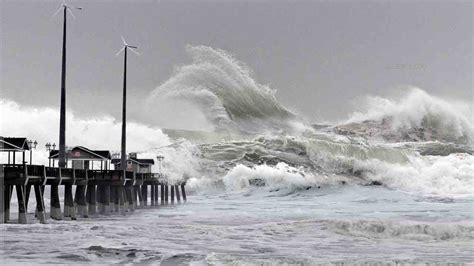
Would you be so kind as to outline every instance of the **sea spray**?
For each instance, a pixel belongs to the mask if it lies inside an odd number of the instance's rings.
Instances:
[[[45,107],[38,108],[24,107],[13,101],[1,99],[0,102],[0,111],[1,117],[0,122],[1,136],[26,137],[30,139],[37,140],[40,145],[34,152],[34,164],[48,164],[48,155],[43,145],[49,142],[58,144],[56,139],[59,129],[58,125],[59,115],[56,109]],[[91,149],[106,149],[112,152],[120,150],[121,126],[120,122],[110,116],[105,116],[89,118],[83,118],[68,110],[67,115],[67,146],[84,146]],[[171,144],[170,140],[160,129],[137,123],[129,122],[127,125],[127,145],[128,151],[141,153],[152,149],[152,148],[165,146]],[[4,158],[7,154],[0,154]]]
[[[152,109],[157,99],[164,98],[186,100],[200,107],[207,119],[215,125],[218,130],[226,130],[252,132],[261,132],[267,130],[275,130],[281,127],[289,128],[288,122],[297,119],[295,115],[276,100],[275,91],[264,85],[257,83],[252,76],[249,68],[224,51],[205,46],[187,46],[186,51],[194,59],[192,63],[179,67],[172,77],[153,91],[147,105]]]
[[[472,116],[472,107],[462,102],[453,102],[430,95],[419,88],[413,87],[409,87],[404,95],[398,99],[369,96],[365,98],[365,102],[358,104],[362,107],[360,111],[353,113],[349,119],[337,127],[339,131],[371,138],[377,137],[381,137],[388,141],[394,142],[409,141],[428,141],[437,140],[445,142],[452,142],[466,144],[473,146],[474,136],[474,120]]]

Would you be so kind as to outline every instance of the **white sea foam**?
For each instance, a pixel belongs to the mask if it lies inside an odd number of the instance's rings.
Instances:
[[[354,170],[358,171],[362,171],[362,176],[368,180],[379,181],[389,187],[415,193],[421,193],[427,195],[450,196],[454,197],[459,196],[474,196],[474,156],[466,154],[453,154],[446,156],[409,156],[409,162],[402,164],[392,164],[375,159],[367,160],[363,161],[359,160],[354,163]]]
[[[459,101],[451,101],[430,95],[419,88],[413,87],[409,87],[401,98],[389,98],[369,96],[365,98],[365,102],[360,105],[362,110],[354,113],[345,123],[362,123],[366,121],[377,121],[382,123],[382,132],[363,132],[386,135],[391,134],[402,137],[404,133],[410,134],[417,130],[427,138],[445,141],[464,141],[472,145],[474,138],[474,119],[472,105],[467,104]],[[385,128],[388,132],[384,132]]]
[[[354,236],[358,237],[382,239],[391,238],[397,238],[424,241],[434,240],[441,241],[463,240],[468,241],[474,240],[474,225],[471,223],[431,223],[409,222],[402,222],[378,220],[359,220],[329,220],[324,222],[330,229],[340,234]]]

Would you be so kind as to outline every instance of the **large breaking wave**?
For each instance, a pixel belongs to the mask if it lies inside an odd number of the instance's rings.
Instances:
[[[364,110],[351,114],[348,120],[328,126],[311,126],[300,116],[292,112],[277,101],[274,90],[255,81],[249,68],[224,51],[204,46],[188,46],[186,50],[192,58],[192,63],[177,68],[171,78],[154,90],[148,102],[151,106],[160,99],[180,99],[197,106],[215,127],[215,132],[206,132],[167,130],[167,134],[174,140],[186,139],[183,143],[196,147],[193,173],[188,175],[190,184],[196,188],[222,187],[229,191],[239,191],[251,189],[256,186],[264,186],[270,191],[307,189],[327,184],[341,184],[354,183],[364,185],[380,185],[409,192],[419,191],[433,195],[470,195],[474,184],[473,172],[472,141],[474,134],[474,123],[469,117],[470,105],[461,106],[431,95],[418,88],[410,88],[403,97],[398,99],[378,97],[366,97]]]
[[[401,98],[368,97],[365,109],[351,115],[349,119],[342,123],[321,127],[311,126],[302,118],[278,102],[274,90],[255,81],[249,68],[224,51],[202,46],[188,46],[187,51],[193,59],[192,63],[177,68],[171,78],[153,91],[147,102],[147,108],[163,100],[184,100],[198,108],[215,128],[213,132],[170,129],[163,130],[134,123],[129,123],[130,147],[140,152],[142,157],[154,158],[158,154],[165,156],[164,171],[173,180],[186,179],[191,186],[199,190],[214,187],[232,192],[244,191],[256,187],[263,187],[270,191],[295,191],[327,185],[341,185],[350,183],[358,185],[380,185],[390,188],[409,192],[443,196],[471,196],[474,188],[474,161],[472,144],[474,124],[469,114],[473,106],[452,103],[415,88],[411,89]],[[50,142],[57,133],[57,128],[43,126],[57,123],[57,112],[48,108],[36,109],[22,107],[10,101],[1,101],[2,119],[2,135],[26,135],[37,138],[41,143]],[[118,149],[119,139],[119,124],[111,117],[88,119],[78,118],[69,112],[68,143],[98,148]],[[46,162],[46,152],[41,152],[39,157]]]
[[[449,142],[473,145],[474,133],[474,122],[472,106],[459,102],[449,102],[438,97],[432,96],[419,88],[413,87],[409,87],[403,96],[397,99],[371,96],[365,98],[365,100],[362,104],[363,110],[353,113],[348,121],[336,127],[338,133],[342,133],[356,135],[360,135],[366,137],[380,137],[387,141],[397,142],[400,141],[438,141]]]
[[[178,67],[171,78],[153,91],[149,102],[150,106],[159,98],[183,99],[199,106],[208,120],[214,124],[217,130],[226,130],[250,132],[259,132],[278,129],[282,127],[288,128],[288,122],[296,120],[296,115],[279,103],[275,96],[275,91],[264,85],[257,83],[254,79],[249,68],[224,51],[204,46],[188,46],[186,50],[193,60],[190,64]]]

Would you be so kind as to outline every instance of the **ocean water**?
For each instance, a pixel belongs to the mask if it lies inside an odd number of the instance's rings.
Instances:
[[[66,264],[85,263],[95,264],[110,263],[220,265],[356,264],[441,263],[474,264],[474,127],[472,103],[453,102],[431,95],[419,88],[407,88],[397,97],[368,96],[360,109],[342,121],[314,124],[284,106],[277,100],[275,91],[255,81],[249,68],[224,51],[202,46],[188,46],[187,51],[193,59],[191,63],[178,67],[172,77],[154,90],[144,105],[151,120],[160,123],[158,115],[166,108],[171,119],[166,126],[154,127],[133,123],[129,124],[130,146],[143,158],[154,158],[160,154],[166,159],[153,170],[163,170],[170,182],[186,180],[189,194],[188,203],[175,206],[143,209],[125,215],[102,216],[74,221],[51,221],[46,225],[35,223],[24,225],[9,224],[1,225],[3,242],[1,252],[4,263],[62,263]],[[85,120],[70,114],[72,143],[93,148],[118,147],[120,125],[109,117]],[[0,111],[7,114],[0,124],[6,135],[24,135],[23,130],[28,129],[29,120],[50,122],[56,118],[52,109],[32,110],[7,101],[0,101]],[[44,143],[58,130],[29,131]],[[183,102],[187,116],[182,119],[194,127],[185,130],[175,124],[180,121]],[[37,151],[36,160],[46,162],[45,152]],[[34,198],[28,209],[34,209]],[[83,139],[87,134],[95,137]],[[28,119],[14,119],[20,116]]]
[[[290,264],[403,262],[408,263],[472,263],[474,258],[473,247],[474,230],[472,206],[474,199],[442,199],[412,195],[380,187],[347,185],[342,187],[331,186],[304,190],[289,194],[268,191],[258,188],[242,193],[209,193],[190,196],[187,204],[170,207],[149,208],[136,211],[132,214],[67,221],[51,221],[46,225],[36,223],[27,225],[10,224],[2,226],[2,257],[5,264],[22,263],[59,263],[63,264],[86,263],[102,264],[119,263],[161,263],[165,265],[188,264],[198,265],[245,264]]]

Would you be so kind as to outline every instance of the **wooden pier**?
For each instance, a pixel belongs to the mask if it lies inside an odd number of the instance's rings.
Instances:
[[[50,188],[50,218],[61,221],[65,216],[74,221],[77,217],[87,218],[98,214],[107,215],[114,213],[124,214],[128,212],[133,212],[136,208],[146,208],[150,197],[150,206],[186,203],[185,182],[170,184],[162,174],[150,173],[138,173],[130,171],[116,170],[95,170],[49,167],[42,165],[12,164],[3,164],[1,181],[3,181],[0,198],[3,200],[2,221],[6,223],[10,220],[10,205],[13,189],[16,189],[18,204],[18,222],[24,224],[28,223],[27,206],[32,187],[35,195],[36,203],[35,217],[42,223],[46,223],[46,210],[44,202],[44,192],[46,188]],[[59,194],[59,187],[64,187],[63,213],[61,209],[61,204]],[[76,189],[73,196],[73,185]]]

